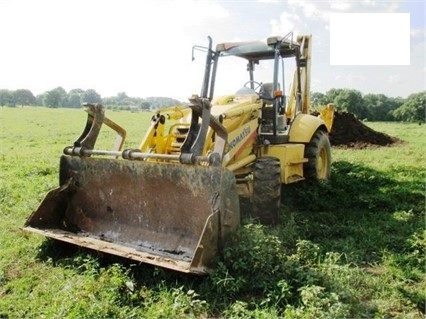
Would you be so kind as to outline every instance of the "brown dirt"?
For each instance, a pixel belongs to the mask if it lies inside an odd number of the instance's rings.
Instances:
[[[388,135],[384,133],[378,132],[370,128],[356,118],[352,113],[344,112],[336,112],[335,113],[333,126],[329,136],[331,145],[336,147],[361,149],[375,147],[390,146],[396,143],[401,143],[402,141],[397,138]]]

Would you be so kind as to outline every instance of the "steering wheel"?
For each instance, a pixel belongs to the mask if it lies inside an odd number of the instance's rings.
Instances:
[[[250,80],[245,83],[244,84],[243,86],[247,88],[252,89],[251,87],[251,83],[252,85],[253,83],[253,88],[257,93],[257,91],[260,87],[261,89],[262,83],[252,80]],[[250,86],[247,85],[249,85],[250,83]]]

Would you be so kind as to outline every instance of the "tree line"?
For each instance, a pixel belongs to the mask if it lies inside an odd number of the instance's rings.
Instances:
[[[329,103],[334,103],[338,111],[345,111],[353,114],[361,120],[380,121],[425,121],[426,91],[412,94],[406,98],[396,97],[398,98],[388,97],[383,94],[367,94],[363,95],[359,91],[351,89],[331,89],[325,93],[315,92],[311,92],[311,103],[314,108],[320,107]],[[92,89],[85,90],[81,89],[73,89],[68,92],[60,86],[56,88],[36,96],[29,90],[25,89],[21,89],[13,91],[4,89],[0,89],[0,106],[6,106],[13,107],[27,105],[51,107],[52,108],[58,107],[79,108],[84,103],[102,103],[106,108],[128,110],[150,110],[181,104],[183,103],[173,98],[165,97],[149,97],[145,98],[135,97],[130,97],[124,92],[120,92],[115,96],[102,98],[101,95]]]
[[[135,97],[130,97],[124,92],[120,92],[115,96],[102,98],[100,94],[93,89],[84,90],[82,89],[73,89],[68,92],[61,87],[58,87],[36,96],[28,89],[21,89],[13,91],[5,89],[0,89],[0,106],[14,107],[27,105],[32,106],[43,106],[51,108],[65,107],[66,108],[80,108],[83,103],[102,103],[106,108],[125,110],[148,110],[181,104],[183,103],[173,98],[165,97],[149,97],[145,98]]]
[[[383,94],[368,94],[362,95],[359,91],[351,89],[331,89],[324,94],[317,92],[311,93],[311,103],[313,107],[317,107],[331,103],[335,104],[337,111],[345,111],[354,114],[358,119],[374,121],[411,121],[409,122],[425,121],[426,99],[426,91],[412,94],[406,98],[396,97],[398,98],[388,97]]]

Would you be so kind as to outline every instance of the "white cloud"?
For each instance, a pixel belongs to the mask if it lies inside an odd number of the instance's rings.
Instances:
[[[398,84],[400,81],[400,75],[398,74],[391,74],[393,75],[389,75],[387,79],[387,82],[393,84]]]
[[[308,19],[312,19],[327,20],[328,16],[327,3],[318,1],[318,2],[311,1],[311,2],[307,1],[289,0],[288,1],[289,6],[297,10],[296,8],[301,8],[302,10],[303,17]]]
[[[347,87],[356,86],[361,83],[365,82],[367,79],[368,78],[364,75],[355,73],[346,73],[348,74],[339,75],[335,76],[336,83],[337,82],[339,82],[343,84]]]
[[[415,39],[423,38],[424,40],[425,36],[425,29],[422,29],[419,28],[415,29],[411,29],[410,34],[411,37]]]
[[[281,0],[257,0],[257,2],[263,4],[267,4],[271,3],[276,4],[281,2]]]
[[[280,15],[279,20],[272,19],[270,22],[272,30],[271,34],[276,35],[280,34],[284,35],[292,31],[295,36],[298,35],[308,33],[310,31],[302,18],[299,14],[286,12],[282,12]]]
[[[331,1],[330,2],[330,8],[333,12],[334,10],[341,11],[349,11],[351,8],[352,7],[350,2],[348,1],[333,0]]]
[[[131,96],[145,96],[162,95],[186,99],[190,94],[199,92],[205,55],[198,54],[195,63],[191,63],[191,48],[194,44],[207,45],[206,35],[212,35],[214,42],[261,39],[271,35],[284,35],[291,31],[295,34],[313,34],[312,86],[325,89],[349,84],[366,91],[382,90],[403,96],[424,87],[425,72],[424,17],[421,13],[419,2],[348,0],[313,1],[277,0],[237,1],[207,0],[124,0],[61,0],[0,0],[0,30],[3,45],[0,51],[0,88],[10,89],[27,88],[37,94],[61,85],[67,90],[79,87],[85,89],[94,88],[103,96],[114,95],[122,90]],[[417,24],[411,31],[411,66],[394,69],[366,69],[361,67],[349,71],[329,66],[329,15],[333,12],[407,12],[416,13]],[[220,63],[219,68],[222,75],[228,72],[227,81],[218,83],[218,88],[233,90],[240,85],[240,77],[232,82],[234,66]],[[345,78],[338,82],[334,77],[338,75],[352,74],[366,77],[366,81]],[[390,75],[399,75],[399,85],[391,88],[387,81]]]
[[[159,95],[176,96],[183,99],[191,94],[192,79],[189,72],[191,61],[191,47],[199,41],[206,43],[205,34],[199,39],[199,31],[229,18],[229,13],[220,3],[193,0],[175,1],[150,1],[80,0],[66,1],[42,0],[38,1],[19,0],[0,3],[0,30],[11,30],[7,33],[2,33],[2,41],[8,44],[8,50],[0,50],[0,88],[27,88],[38,94],[61,85],[67,90],[78,87],[85,89],[94,88],[103,96],[113,95],[122,90],[130,95],[145,96]]]
[[[399,8],[401,4],[401,1],[387,1],[365,0],[358,1],[346,0],[330,0],[328,1],[321,2],[324,7],[329,6],[329,10],[333,12],[342,12],[365,13],[371,13],[375,12],[386,13],[396,12]]]

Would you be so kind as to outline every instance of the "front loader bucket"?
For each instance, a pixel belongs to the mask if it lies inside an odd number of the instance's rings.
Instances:
[[[100,251],[183,272],[200,274],[208,272],[217,256],[226,237],[238,227],[240,222],[238,197],[233,173],[220,167],[205,167],[201,166],[85,157],[62,156],[60,163],[60,187],[49,192],[39,207],[27,220],[24,229],[52,238]]]

